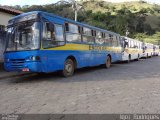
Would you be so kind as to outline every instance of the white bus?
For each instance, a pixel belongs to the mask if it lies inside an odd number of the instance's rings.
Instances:
[[[125,37],[121,37],[122,44],[123,48],[122,57],[122,61],[125,61],[130,62],[132,60],[138,60],[142,57],[143,51],[142,46],[142,42],[131,38]]]
[[[154,46],[153,44],[149,43],[143,43],[143,53],[142,57],[144,58],[148,58],[153,56],[154,52],[153,50]]]
[[[154,45],[153,50],[153,54],[154,56],[158,56],[159,54],[159,52],[160,48],[159,50],[160,46],[156,45]]]

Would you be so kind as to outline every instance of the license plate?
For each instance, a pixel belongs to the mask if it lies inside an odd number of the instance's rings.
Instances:
[[[23,68],[22,71],[24,72],[28,72],[30,70],[27,68]]]

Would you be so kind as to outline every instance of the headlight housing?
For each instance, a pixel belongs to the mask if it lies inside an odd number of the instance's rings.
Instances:
[[[29,57],[28,57],[26,61],[40,61],[40,56],[31,56]]]

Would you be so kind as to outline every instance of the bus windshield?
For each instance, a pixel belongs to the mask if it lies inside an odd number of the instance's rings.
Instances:
[[[9,27],[7,33],[7,42],[6,51],[16,51],[33,50],[38,49],[40,45],[40,22],[29,22],[24,24],[20,24],[18,25],[13,27]]]

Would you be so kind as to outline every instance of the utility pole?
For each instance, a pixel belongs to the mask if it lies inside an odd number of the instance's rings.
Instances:
[[[72,7],[75,14],[75,21],[77,21],[77,13],[78,15],[77,2],[74,0],[72,0]]]
[[[77,21],[78,13],[79,10],[83,8],[82,5],[78,4],[79,3],[75,0],[61,0],[56,3],[55,4],[55,5],[60,4],[72,4],[72,8],[74,12],[75,20],[76,21]]]
[[[71,0],[73,10],[75,14],[75,21],[77,21],[78,12],[82,7],[82,5],[78,4],[76,0]]]
[[[129,34],[129,32],[127,28],[126,33],[126,38]]]

